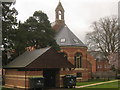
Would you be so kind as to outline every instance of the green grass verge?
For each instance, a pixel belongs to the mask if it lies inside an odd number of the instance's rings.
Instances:
[[[119,89],[118,88],[118,86],[120,83],[116,82],[110,82],[112,83],[107,83],[99,85],[92,86],[81,88],[77,88],[73,89],[75,88],[71,89],[67,89],[69,90],[120,90],[120,86]],[[96,81],[84,82],[78,82],[77,85],[79,86],[93,84],[93,83],[106,82],[101,80],[100,81]]]
[[[78,82],[77,81],[76,86],[80,86],[92,84],[96,83],[105,82],[103,81],[94,81],[92,82]]]
[[[83,88],[118,88],[118,82],[113,82],[109,83],[98,85],[86,87]]]
[[[77,88],[73,89],[67,89],[70,90],[120,90],[120,89],[116,88]]]
[[[90,80],[92,81],[84,82],[77,82],[76,85],[77,86],[87,85],[96,83],[105,82],[109,80]]]
[[[4,87],[0,90],[14,90],[10,88],[4,88]]]

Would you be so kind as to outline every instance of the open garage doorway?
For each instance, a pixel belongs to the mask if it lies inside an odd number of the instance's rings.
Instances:
[[[43,74],[44,80],[45,78],[44,85],[45,87],[50,88],[57,87],[59,80],[59,75],[60,77],[59,70],[60,69],[45,69],[43,70]]]

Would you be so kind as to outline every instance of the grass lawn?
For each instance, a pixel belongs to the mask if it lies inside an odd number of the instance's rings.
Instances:
[[[94,81],[82,82],[77,82],[76,85],[77,86],[87,85],[96,83],[105,82],[109,80],[92,80]]]
[[[120,90],[120,89],[116,88],[77,88],[73,89],[67,89],[70,90]]]
[[[14,89],[6,88],[2,88],[2,90],[12,90]]]
[[[67,89],[67,90],[118,90],[117,88],[118,88],[118,82],[110,82],[110,83],[101,84],[102,85],[88,86],[88,87],[84,87],[84,88],[72,88],[72,89]],[[77,86],[82,86],[82,85],[89,85],[89,84],[93,84],[93,83],[106,82],[104,80],[99,80],[99,81],[97,80],[97,81],[89,81],[89,82],[79,82],[77,83]],[[2,90],[13,90],[13,89],[9,89],[9,88],[3,88]],[[120,83],[119,83],[120,84]],[[109,88],[109,89],[108,89]],[[62,90],[62,89],[61,89]],[[65,89],[66,90],[66,89]],[[120,89],[119,90],[120,90]]]
[[[118,82],[113,82],[109,83],[98,85],[86,87],[83,88],[118,88]]]
[[[118,86],[120,83],[118,85],[118,82],[110,82],[112,83],[107,83],[99,85],[92,86],[81,88],[76,88],[74,89],[75,88],[71,89],[67,89],[70,90],[118,90]],[[77,86],[87,85],[95,83],[104,82],[106,81],[91,81],[89,82],[79,82],[78,81]],[[120,90],[120,86],[119,89]]]

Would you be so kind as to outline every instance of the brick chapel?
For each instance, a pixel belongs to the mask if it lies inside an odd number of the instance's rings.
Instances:
[[[42,48],[24,52],[23,54],[19,56],[14,60],[4,67],[4,76],[3,74],[4,81],[4,85],[13,88],[20,88],[29,89],[30,87],[30,82],[29,78],[38,77],[43,77],[45,78],[44,85],[45,83],[45,87],[63,87],[63,76],[68,75],[74,75],[77,77],[77,81],[86,81],[90,79],[93,72],[96,72],[96,60],[88,53],[87,48],[83,42],[78,38],[76,36],[68,27],[65,22],[64,13],[64,9],[61,3],[62,2],[59,2],[57,8],[56,6],[55,12],[56,18],[54,23],[52,23],[52,26],[56,33],[55,39],[61,50],[59,52],[55,50],[51,47]]]
[[[96,72],[96,62],[94,58],[87,52],[87,46],[72,32],[66,24],[65,21],[65,17],[64,13],[65,11],[61,3],[62,2],[59,2],[55,10],[55,22],[53,23],[52,24],[53,29],[56,31],[56,35],[55,39],[57,43],[60,47],[61,51],[60,51],[68,60],[70,62],[75,66],[75,68],[71,70],[65,70],[64,67],[61,71],[61,73],[62,75],[67,74],[72,74],[77,76],[77,80],[80,81],[85,81],[91,78],[91,76],[92,72]]]

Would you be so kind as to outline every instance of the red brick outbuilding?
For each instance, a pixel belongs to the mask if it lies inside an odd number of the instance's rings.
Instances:
[[[46,88],[47,87],[61,87],[62,85],[60,75],[60,69],[63,68],[74,68],[74,66],[55,50],[52,48],[48,47],[46,48],[38,49],[31,51],[27,51],[18,57],[10,63],[5,67],[4,66],[5,72],[4,78],[5,80],[5,86],[8,86],[14,88],[30,88],[29,79],[31,77],[42,77],[46,78],[45,81]],[[52,77],[53,78],[52,80],[47,80],[51,78],[48,77]],[[46,83],[48,82],[49,82],[50,83]],[[49,84],[52,83],[54,84]],[[53,81],[51,82],[49,81]]]

